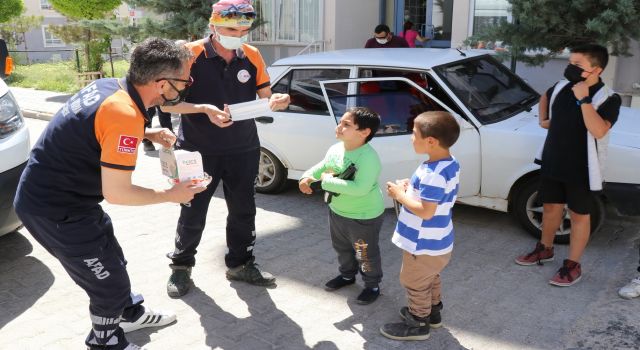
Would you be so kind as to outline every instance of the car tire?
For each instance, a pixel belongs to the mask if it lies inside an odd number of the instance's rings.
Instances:
[[[542,233],[541,229],[542,223],[542,204],[538,199],[537,195],[540,178],[537,176],[524,181],[516,188],[512,197],[511,212],[519,223],[535,238],[540,239]],[[605,207],[602,199],[598,196],[594,199],[595,205],[595,209],[591,215],[591,233],[593,234],[598,231],[604,221],[605,213]],[[554,243],[561,244],[570,244],[570,228],[571,226],[568,211],[565,207],[565,217],[554,239]]]
[[[258,174],[256,178],[255,188],[257,193],[273,194],[281,192],[285,188],[287,181],[287,173],[286,169],[277,157],[272,153],[264,148],[260,149],[259,167]]]

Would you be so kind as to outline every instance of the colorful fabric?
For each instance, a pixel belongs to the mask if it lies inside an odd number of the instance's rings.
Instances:
[[[251,26],[256,16],[256,13],[252,5],[250,0],[222,0],[212,5],[212,14],[210,20],[210,24],[217,26],[232,27]]]

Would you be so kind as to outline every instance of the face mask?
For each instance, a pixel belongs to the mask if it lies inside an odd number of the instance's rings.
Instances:
[[[224,36],[216,32],[216,40],[225,48],[229,50],[235,50],[240,48],[241,47],[243,43],[247,42],[248,36],[249,35],[245,35],[241,37]]]
[[[182,90],[178,90],[171,82],[167,80],[167,81],[176,92],[178,92],[177,96],[176,97],[172,99],[168,99],[164,94],[161,94],[161,96],[164,100],[164,102],[161,106],[173,106],[178,104],[182,102],[186,99],[188,92],[189,87],[187,86]]]
[[[383,45],[387,43],[388,43],[388,39],[384,38],[385,39],[376,38],[376,40],[379,44]]]
[[[583,77],[582,76],[583,71],[584,73],[584,69],[572,64],[568,64],[564,72],[564,77],[569,81],[573,83],[576,83],[587,80]]]

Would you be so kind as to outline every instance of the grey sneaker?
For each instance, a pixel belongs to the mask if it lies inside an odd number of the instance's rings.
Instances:
[[[380,328],[381,335],[391,339],[404,341],[409,340],[425,340],[429,338],[430,334],[430,328],[429,317],[419,318],[410,313],[409,312],[401,323],[390,323],[386,324]]]
[[[175,298],[180,297],[184,295],[189,291],[192,281],[190,277],[191,273],[192,267],[185,266],[181,266],[170,264],[170,268],[172,269],[172,273],[167,284],[167,293],[170,297]]]
[[[274,276],[267,272],[261,272],[258,268],[258,264],[254,263],[255,258],[253,257],[247,262],[240,266],[228,269],[226,273],[226,277],[228,280],[243,281],[253,285],[268,287],[276,287],[276,280]]]
[[[441,311],[444,307],[441,301],[438,305],[432,305],[431,312],[429,316],[429,320],[430,328],[438,328],[442,327]],[[403,320],[408,319],[411,315],[409,310],[407,306],[400,308],[400,315]]]

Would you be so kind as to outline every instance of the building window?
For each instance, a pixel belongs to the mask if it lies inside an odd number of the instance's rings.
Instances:
[[[48,0],[40,0],[40,8],[44,10],[48,10],[52,9],[52,7]]]
[[[322,13],[322,0],[256,0],[253,5],[258,15],[254,29],[251,34],[251,41],[286,42],[294,42],[310,43],[321,39],[321,28],[320,13]]]
[[[52,33],[48,31],[48,26],[44,25],[43,24],[42,28],[44,47],[63,47],[67,45],[61,39],[57,37]]]
[[[475,35],[483,34],[489,28],[498,24],[503,20],[511,20],[511,15],[508,0],[475,0],[473,12],[473,30],[472,34]]]

